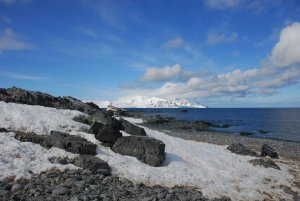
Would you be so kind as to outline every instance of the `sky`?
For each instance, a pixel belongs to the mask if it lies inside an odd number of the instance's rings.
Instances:
[[[48,1],[38,0],[0,0],[0,87],[5,88],[15,86],[30,90],[46,92],[56,96],[64,96],[69,95],[82,100],[95,101],[110,100],[122,103],[137,97],[184,98],[213,107],[300,107],[300,0],[172,0],[168,1],[154,0],[55,0]]]

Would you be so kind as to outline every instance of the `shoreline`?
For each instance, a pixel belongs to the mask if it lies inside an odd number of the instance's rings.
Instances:
[[[283,158],[295,161],[300,162],[300,142],[296,142],[284,140],[276,139],[264,138],[260,138],[248,136],[236,135],[229,134],[217,131],[204,130],[202,131],[187,131],[169,128],[170,129],[161,129],[157,126],[153,124],[144,123],[140,124],[141,125],[149,128],[155,130],[159,131],[171,136],[180,138],[182,139],[208,143],[218,145],[230,145],[233,143],[241,143],[247,146],[248,148],[253,149],[257,152],[260,152],[263,144],[268,144],[272,147],[278,152],[279,156],[283,157]]]

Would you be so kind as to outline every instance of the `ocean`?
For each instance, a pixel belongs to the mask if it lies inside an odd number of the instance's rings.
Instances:
[[[158,114],[164,117],[170,117],[181,120],[195,121],[200,120],[208,121],[220,125],[228,124],[229,128],[210,128],[214,131],[218,131],[234,135],[240,135],[240,132],[249,132],[253,134],[252,137],[277,139],[300,142],[300,108],[208,108],[204,109],[192,108],[188,108],[186,112],[181,112],[182,108],[170,109],[148,108],[146,109],[131,109],[134,110],[139,110],[144,111],[145,115],[154,115]]]

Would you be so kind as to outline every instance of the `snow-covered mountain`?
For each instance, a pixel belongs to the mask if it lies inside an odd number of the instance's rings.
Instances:
[[[168,99],[164,99],[155,97],[148,98],[148,97],[137,96],[132,98],[125,101],[117,101],[113,104],[118,107],[125,108],[206,108],[206,106],[205,105],[193,103],[185,99],[176,98],[167,100]]]

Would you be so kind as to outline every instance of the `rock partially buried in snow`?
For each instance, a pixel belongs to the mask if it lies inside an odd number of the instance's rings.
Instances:
[[[248,162],[256,166],[257,165],[264,166],[266,168],[271,168],[280,170],[280,167],[273,161],[269,159],[253,159],[255,160],[251,160]]]
[[[163,162],[165,158],[165,145],[162,141],[152,138],[148,137],[130,136],[125,136],[127,137],[122,137],[118,139],[115,143],[112,148],[112,150],[120,154],[125,155],[133,156],[145,163],[155,167],[160,166]]]
[[[240,155],[244,155],[257,156],[257,154],[252,150],[251,150],[243,145],[244,144],[238,143],[234,143],[227,147],[227,151],[228,150],[232,152]]]
[[[85,139],[78,136],[70,135],[69,134],[57,131],[52,131],[51,130],[50,135],[39,135],[32,133],[16,132],[15,138],[21,141],[27,141],[39,144],[44,147],[48,148],[55,147],[60,148],[73,153],[80,154],[95,155],[96,153],[96,145],[90,142]]]
[[[111,174],[109,165],[104,161],[99,158],[94,156],[84,155],[80,155],[80,156],[75,158],[74,161],[74,165],[75,165],[82,168],[91,170],[92,172],[96,172],[106,174],[104,175],[109,175]]]
[[[95,136],[96,138],[97,139],[102,142],[106,144],[105,145],[111,146],[115,143],[118,138],[122,137],[122,135],[119,130],[120,130],[120,126],[118,121],[116,120],[114,120],[104,125],[98,132]]]
[[[94,121],[91,125],[88,131],[88,133],[95,134],[97,134],[99,131],[104,125],[104,124],[100,122]]]
[[[142,128],[138,126],[133,124],[128,121],[121,118],[119,119],[121,120],[119,120],[122,126],[124,131],[129,134],[131,135],[142,136],[146,136],[146,132],[145,132],[144,128]]]
[[[278,154],[277,153],[273,148],[266,144],[265,143],[262,147],[261,156],[264,157],[268,156],[272,158],[278,158]]]
[[[109,166],[106,162],[99,158],[95,156],[85,155],[81,155],[79,156],[74,158],[62,157],[53,157],[49,158],[50,163],[66,165],[67,164],[73,164],[76,166],[81,168],[90,170],[92,172],[103,173],[101,174],[107,175],[111,175],[111,171]]]

